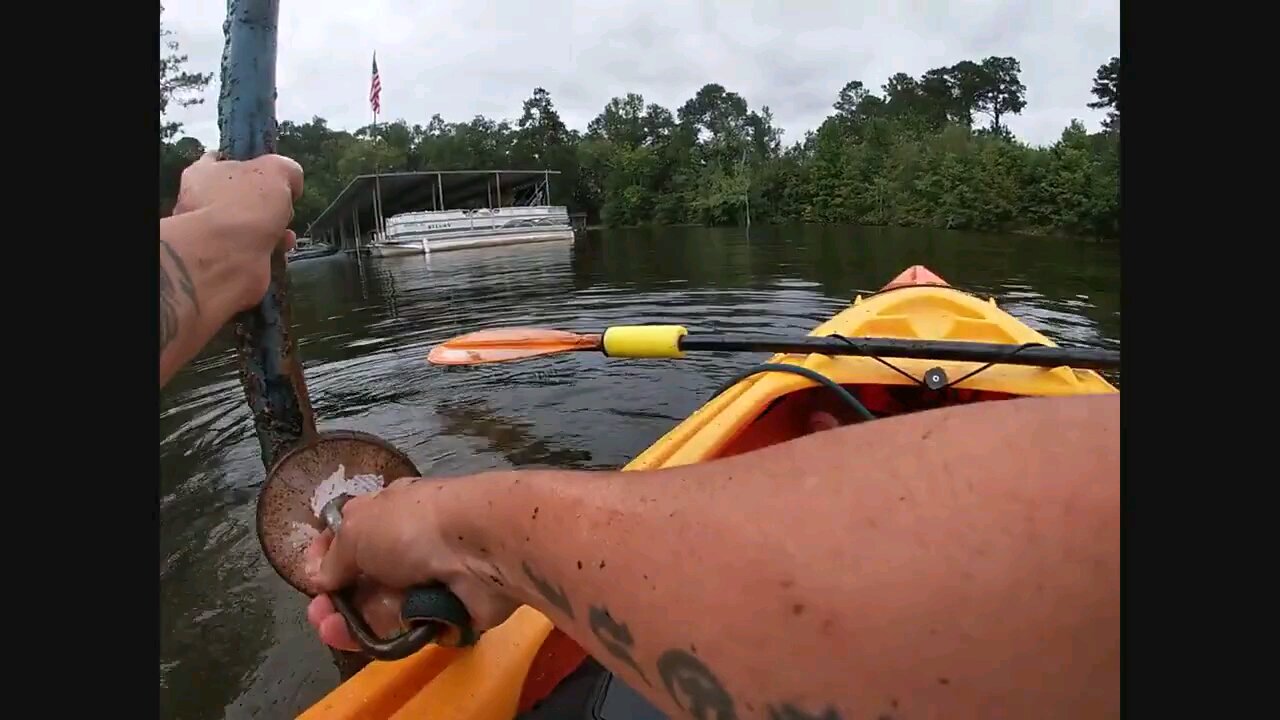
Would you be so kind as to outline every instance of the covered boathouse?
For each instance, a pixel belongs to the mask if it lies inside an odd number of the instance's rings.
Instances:
[[[549,198],[551,178],[561,172],[545,170],[454,170],[399,172],[360,175],[354,178],[310,225],[307,233],[313,242],[340,246],[342,250],[352,253],[365,250],[381,236],[387,218],[401,213],[432,210],[511,207],[522,197],[539,191]]]

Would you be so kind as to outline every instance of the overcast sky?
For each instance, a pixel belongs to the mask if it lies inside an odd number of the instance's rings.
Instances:
[[[566,124],[581,131],[611,97],[635,92],[674,111],[706,82],[717,82],[744,97],[753,110],[769,105],[788,145],[823,121],[843,84],[856,78],[876,92],[891,74],[901,71],[917,77],[930,68],[993,55],[1012,55],[1020,61],[1029,106],[1007,122],[1017,137],[1035,144],[1051,144],[1073,117],[1096,130],[1104,113],[1087,108],[1095,69],[1119,52],[1119,0],[916,0],[908,3],[879,0],[720,0],[612,0],[605,2],[562,0],[286,0],[281,6],[277,114],[281,120],[307,121],[318,114],[336,128],[354,129],[372,120],[368,99],[372,54],[376,49],[383,89],[381,121],[400,119],[425,125],[434,112],[455,123],[478,115],[515,120],[534,86],[546,87]],[[217,144],[216,109],[225,2],[167,0],[163,20],[189,58],[187,70],[215,73],[202,105],[171,110],[170,117],[208,146]]]

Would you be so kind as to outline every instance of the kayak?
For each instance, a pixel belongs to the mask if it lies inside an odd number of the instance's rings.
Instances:
[[[943,406],[1033,396],[1063,396],[1120,392],[1096,371],[1070,368],[865,356],[777,354],[764,366],[749,369],[629,463],[623,470],[659,469],[736,455],[838,425]],[[665,717],[632,689],[605,670],[539,612],[527,606],[516,611],[505,623],[485,633],[473,648],[459,649],[430,645],[410,657],[392,662],[372,662],[299,716],[305,720],[444,718],[455,720],[539,720],[544,717],[613,720]],[[994,298],[983,299],[955,288],[922,265],[908,268],[878,291],[853,299],[852,304],[812,330],[810,336],[870,337],[1056,346],[1052,341],[997,306]]]

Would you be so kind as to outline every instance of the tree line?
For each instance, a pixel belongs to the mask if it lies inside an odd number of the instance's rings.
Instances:
[[[296,206],[295,229],[301,233],[355,175],[381,171],[517,168],[561,170],[551,200],[604,225],[677,224],[731,225],[745,222],[748,206],[753,223],[853,223],[1105,237],[1119,237],[1119,59],[1115,56],[1096,70],[1089,107],[1108,110],[1101,132],[1091,133],[1074,119],[1052,146],[1034,147],[1020,141],[1007,129],[1007,119],[1027,106],[1019,62],[1014,57],[990,57],[932,69],[917,77],[896,73],[875,92],[852,80],[838,92],[829,115],[819,127],[785,148],[768,106],[753,110],[742,96],[712,82],[704,86],[674,112],[633,93],[611,99],[583,132],[566,127],[545,88],[535,88],[515,121],[477,116],[466,122],[447,122],[436,113],[424,125],[398,120],[348,131],[331,128],[323,118],[280,122],[278,150],[302,163],[307,177],[305,194]],[[181,170],[205,150],[195,138],[179,137],[180,125],[161,122],[160,199],[162,214],[172,207]],[[191,105],[213,75],[186,72],[176,44],[162,29],[161,113],[171,104]]]

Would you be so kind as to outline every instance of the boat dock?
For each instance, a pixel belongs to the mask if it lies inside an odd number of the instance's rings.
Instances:
[[[544,170],[456,170],[396,172],[356,176],[309,227],[308,233],[313,240],[353,253],[380,255],[420,254],[459,248],[571,239],[574,232],[566,207],[548,205],[552,178],[560,171]]]

